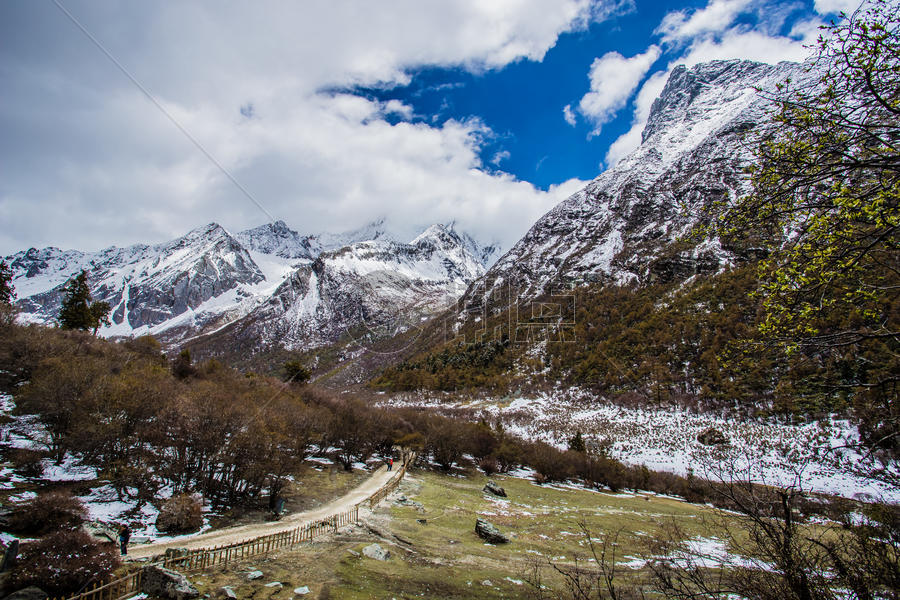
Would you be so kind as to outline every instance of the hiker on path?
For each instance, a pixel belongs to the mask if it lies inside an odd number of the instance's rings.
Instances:
[[[393,457],[391,457],[389,458],[388,469],[386,470],[390,471],[392,470],[393,462]]]
[[[119,536],[121,548],[121,555],[127,555],[127,545],[129,541],[131,536],[131,532],[130,527],[126,524],[120,529]]]

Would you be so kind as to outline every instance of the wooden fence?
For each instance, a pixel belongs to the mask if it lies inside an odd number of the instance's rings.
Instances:
[[[361,504],[368,503],[369,507],[373,507],[398,487],[414,456],[406,457],[399,471],[386,484],[364,501],[357,504],[350,510],[313,522],[302,525],[288,531],[280,532],[229,545],[195,550],[180,554],[168,553],[161,559],[139,568],[103,585],[95,585],[92,589],[71,597],[67,600],[125,600],[140,593],[144,569],[148,566],[157,566],[176,569],[186,572],[193,572],[216,566],[224,566],[233,561],[268,553],[275,550],[315,539],[359,520],[359,508]]]
[[[377,491],[364,502],[368,502],[370,508],[374,507],[378,503],[397,488],[406,472],[409,465],[414,460],[415,454],[410,454],[405,459],[400,469],[395,476]]]

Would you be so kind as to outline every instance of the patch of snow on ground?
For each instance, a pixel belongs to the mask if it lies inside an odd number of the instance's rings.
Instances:
[[[714,480],[719,476],[749,478],[756,482],[780,486],[800,486],[803,490],[894,503],[900,502],[900,490],[862,476],[857,472],[862,455],[849,446],[860,440],[857,428],[846,420],[834,418],[804,423],[698,414],[676,409],[628,408],[608,403],[585,391],[575,389],[557,393],[515,398],[509,403],[492,398],[453,402],[444,397],[402,396],[386,399],[383,403],[398,406],[426,406],[437,410],[463,408],[501,419],[507,432],[529,440],[542,440],[563,449],[575,431],[581,431],[587,442],[607,444],[613,457],[633,465],[644,465],[653,470],[671,472],[684,476],[692,473]],[[728,446],[711,449],[698,441],[696,436],[711,427],[723,432],[731,442]],[[524,470],[513,475],[527,477],[534,474]]]
[[[43,472],[43,479],[51,481],[84,481],[97,479],[97,472],[95,468],[85,465],[78,464],[78,460],[68,453],[62,462],[58,465],[50,458],[42,460]]]

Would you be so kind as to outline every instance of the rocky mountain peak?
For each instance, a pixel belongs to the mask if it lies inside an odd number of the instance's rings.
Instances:
[[[308,237],[302,236],[297,232],[289,228],[284,221],[279,220],[272,223],[267,223],[257,227],[240,232],[235,236],[244,246],[250,250],[289,259],[311,259],[313,255]]]
[[[772,90],[787,78],[803,76],[803,65],[785,62],[774,65],[733,59],[675,68],[652,108],[640,147],[541,218],[523,238],[487,272],[484,278],[492,286],[501,281],[512,282],[520,298],[532,298],[559,286],[567,286],[585,281],[643,281],[661,277],[683,279],[700,272],[715,271],[732,260],[716,239],[707,239],[689,249],[669,250],[672,246],[723,199],[747,193],[749,184],[743,171],[752,157],[746,135],[765,123],[775,106],[759,90]],[[478,293],[480,284],[470,289],[467,295]]]

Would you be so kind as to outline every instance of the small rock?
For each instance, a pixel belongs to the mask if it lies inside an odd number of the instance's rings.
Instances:
[[[142,591],[151,596],[157,596],[170,600],[185,600],[200,597],[199,591],[191,585],[188,579],[180,573],[167,569],[155,566],[148,566],[143,570]]]
[[[390,552],[384,549],[378,544],[372,544],[363,548],[362,553],[366,556],[373,559],[381,561],[387,561],[390,557]]]
[[[348,553],[355,557],[360,557],[361,555],[360,553],[352,549],[350,549],[349,548]]]
[[[701,443],[707,446],[724,445],[729,445],[729,441],[725,434],[716,428],[710,427],[698,435],[697,439]]]
[[[237,596],[232,588],[228,586],[224,586],[213,592],[212,597],[217,600],[237,600]]]
[[[294,588],[293,593],[299,595],[305,595],[310,593],[310,589],[306,586],[301,586],[301,587]]]
[[[246,578],[251,581],[259,579],[263,577],[263,572],[258,570],[253,570],[255,571],[251,571],[246,574]]]
[[[475,531],[479,537],[490,543],[497,544],[509,543],[509,539],[499,531],[499,530],[496,526],[485,520],[479,518],[476,520]]]
[[[425,525],[427,524],[427,520],[425,519],[417,519],[417,522],[420,524]]]
[[[275,582],[271,582],[267,584],[264,585],[264,587],[269,588],[279,588],[279,589],[283,587],[283,583],[277,581]]]
[[[492,587],[493,585],[491,581],[489,580],[485,580],[480,583],[484,586]]]
[[[483,491],[494,495],[500,497],[508,497],[503,487],[499,486],[498,484],[493,481],[489,480],[484,486]]]
[[[44,600],[48,598],[48,594],[36,586],[31,586],[15,592],[5,597],[3,600]]]

